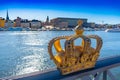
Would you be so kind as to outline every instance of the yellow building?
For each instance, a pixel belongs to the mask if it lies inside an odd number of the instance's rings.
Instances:
[[[3,27],[1,28],[5,27],[5,19],[1,18],[0,19],[0,27]]]

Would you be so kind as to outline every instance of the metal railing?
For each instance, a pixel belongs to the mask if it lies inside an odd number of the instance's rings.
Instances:
[[[56,68],[43,71],[40,71],[27,74],[16,76],[9,77],[5,78],[1,78],[5,80],[8,79],[6,80],[10,79],[13,80],[11,79],[16,80],[101,80],[100,77],[102,77],[102,80],[108,80],[107,77],[108,75],[110,79],[111,77],[111,80],[118,80],[113,75],[110,70],[110,69],[120,66],[120,56],[115,56],[117,57],[113,57],[102,59],[97,61],[95,67],[90,69],[80,71],[66,75],[61,75],[60,71],[57,69]]]

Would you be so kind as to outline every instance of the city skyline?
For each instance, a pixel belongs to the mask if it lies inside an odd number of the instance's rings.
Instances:
[[[30,19],[28,20],[36,19],[40,20],[45,21],[47,16],[49,16],[51,20],[52,19],[57,17],[61,17],[78,18],[87,18],[88,20],[88,22],[103,23],[113,24],[117,24],[120,23],[120,13],[119,9],[120,7],[118,3],[120,2],[117,0],[98,0],[100,1],[92,0],[80,0],[72,1],[74,0],[68,1],[60,0],[62,1],[48,0],[44,1],[44,0],[26,0],[27,1],[21,0],[22,1],[12,0],[13,1],[3,0],[5,1],[1,1],[0,13],[0,17],[6,18],[6,13],[8,9],[9,13],[9,18],[12,20],[19,16],[20,17],[24,19]]]

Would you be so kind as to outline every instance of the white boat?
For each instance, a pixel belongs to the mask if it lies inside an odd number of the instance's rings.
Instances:
[[[120,28],[115,28],[113,29],[106,29],[105,32],[120,32]]]

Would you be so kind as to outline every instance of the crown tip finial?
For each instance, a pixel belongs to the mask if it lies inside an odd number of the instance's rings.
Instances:
[[[82,20],[78,20],[77,24],[79,24],[75,27],[75,31],[76,35],[82,35],[84,31],[82,26],[83,22]]]
[[[78,20],[77,24],[80,26],[84,23],[83,22],[82,20]]]

